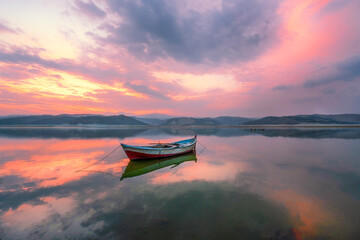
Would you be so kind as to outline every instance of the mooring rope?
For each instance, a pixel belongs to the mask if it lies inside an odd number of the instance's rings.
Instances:
[[[106,174],[116,178],[121,178],[121,176],[117,176],[111,173],[107,172],[92,170],[79,170],[75,172],[92,172]]]
[[[100,162],[101,161],[102,161],[112,154],[113,153],[119,148],[121,147],[121,143],[120,145],[110,152],[110,153],[103,157],[101,159],[94,163],[86,167],[76,171],[74,172],[79,172],[84,170]]]
[[[199,152],[201,153],[197,154],[197,156],[201,156],[200,155],[206,148],[202,143],[201,145],[200,141],[197,141],[202,147],[203,145],[203,149]]]

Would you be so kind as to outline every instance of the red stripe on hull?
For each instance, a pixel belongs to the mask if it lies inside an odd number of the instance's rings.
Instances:
[[[127,150],[128,151],[125,151],[126,154],[130,160],[150,159],[153,158],[171,157],[172,156],[179,155],[191,152],[195,151],[193,150],[195,149],[191,149],[191,150],[179,153],[171,154],[149,154],[136,152]]]

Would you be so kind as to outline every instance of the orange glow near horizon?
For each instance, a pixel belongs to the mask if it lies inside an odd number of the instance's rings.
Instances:
[[[42,104],[36,103],[30,104],[22,103],[18,103],[14,103],[4,104],[0,104],[0,108],[4,110],[8,110],[8,114],[16,114],[20,112],[23,114],[65,114],[63,113],[72,114],[107,114],[111,113],[114,114],[118,114],[119,110],[117,109],[107,109],[97,108],[89,106],[79,105],[78,106],[74,105],[70,106],[65,104],[53,103],[50,102],[46,103],[40,103]]]
[[[160,114],[175,115],[173,111],[166,109],[159,109],[155,112],[152,110],[142,110],[131,112],[136,115],[153,114]]]
[[[153,72],[152,75],[162,81],[169,82],[175,81],[179,83],[188,89],[197,93],[202,93],[212,89],[220,89],[228,91],[233,91],[241,87],[241,83],[235,81],[232,75],[225,74],[205,74],[201,75],[189,74],[185,74],[170,72]],[[221,84],[218,83],[221,82]]]
[[[6,80],[0,80],[0,85],[8,89],[12,92],[21,94],[24,93],[37,93],[37,97],[48,97],[64,99],[88,99],[94,101],[101,102],[103,101],[90,95],[88,95],[99,90],[110,90],[121,93],[128,96],[143,98],[146,97],[142,94],[140,94],[123,87],[122,84],[118,83],[114,86],[107,85],[85,80],[76,76],[68,74],[63,72],[50,70],[45,70],[44,76],[22,80],[20,84]],[[62,82],[58,82],[60,78]]]

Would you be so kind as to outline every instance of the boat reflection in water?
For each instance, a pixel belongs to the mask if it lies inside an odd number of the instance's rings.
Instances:
[[[125,178],[129,178],[145,174],[156,170],[170,166],[172,166],[171,168],[177,167],[179,165],[184,162],[189,161],[193,161],[197,162],[196,153],[194,150],[193,152],[175,156],[171,157],[153,159],[149,160],[145,160],[129,161],[128,165],[127,166],[120,179],[121,181]]]

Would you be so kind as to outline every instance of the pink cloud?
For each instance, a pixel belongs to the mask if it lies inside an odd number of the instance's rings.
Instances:
[[[7,24],[0,22],[0,33],[5,34],[7,33],[12,34],[19,34],[23,32],[21,30],[17,28],[15,29],[11,27],[10,28]]]
[[[99,18],[103,18],[106,16],[106,12],[101,9],[95,4],[91,1],[87,2],[85,2],[81,0],[77,0],[73,2],[75,2],[75,5],[74,10],[86,16],[90,19]]]

